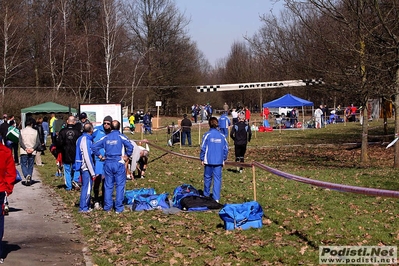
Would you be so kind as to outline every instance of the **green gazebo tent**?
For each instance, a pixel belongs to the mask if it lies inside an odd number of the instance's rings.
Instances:
[[[26,114],[33,113],[53,113],[51,112],[58,113],[69,113],[76,114],[77,112],[78,111],[74,108],[69,108],[71,107],[61,105],[53,102],[48,102],[22,109],[21,110],[21,121],[22,127],[25,127],[26,115]]]

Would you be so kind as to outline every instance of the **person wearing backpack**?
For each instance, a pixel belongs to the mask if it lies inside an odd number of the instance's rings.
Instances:
[[[245,115],[240,113],[239,118],[239,122],[233,126],[229,136],[234,140],[235,154],[235,161],[243,163],[247,147],[247,143],[250,142],[252,135],[251,129],[249,125],[245,122]],[[237,172],[243,173],[242,172],[243,168],[241,167],[237,167]]]
[[[67,126],[61,129],[58,134],[56,138],[56,147],[61,151],[62,157],[62,162],[63,166],[66,189],[68,191],[72,190],[73,188],[80,189],[79,178],[80,174],[78,171],[74,171],[73,166],[75,162],[76,148],[76,143],[77,139],[81,136],[81,132],[75,126],[76,122],[74,116],[69,116],[67,120]]]
[[[224,163],[227,159],[229,149],[228,144],[225,137],[218,129],[218,119],[215,117],[211,117],[208,123],[211,129],[203,135],[202,140],[200,155],[201,164],[204,166],[204,196],[209,197],[210,195],[210,188],[213,180],[213,193],[212,198],[218,202],[220,201],[220,195],[222,180],[222,170]]]

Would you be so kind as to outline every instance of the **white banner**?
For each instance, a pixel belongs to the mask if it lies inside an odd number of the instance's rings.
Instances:
[[[237,90],[258,89],[273,88],[294,87],[301,86],[320,85],[325,83],[321,80],[312,79],[306,80],[292,80],[282,81],[264,82],[244,83],[232,84],[210,85],[202,85],[196,86],[197,92],[211,92],[228,91]]]

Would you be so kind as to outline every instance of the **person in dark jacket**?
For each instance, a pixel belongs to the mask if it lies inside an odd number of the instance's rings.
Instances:
[[[182,132],[182,141],[181,143],[184,147],[186,138],[187,137],[188,144],[191,148],[192,144],[191,139],[191,130],[192,124],[191,120],[187,118],[187,114],[184,114],[183,117],[183,121],[182,119],[180,126],[181,124]]]
[[[84,112],[82,112],[79,116],[79,120],[77,121],[75,125],[78,130],[80,130],[80,132],[83,132],[84,128],[84,125],[91,123],[88,118],[86,113]]]
[[[200,155],[201,164],[204,166],[204,196],[209,197],[211,184],[213,178],[213,194],[212,196],[215,201],[219,202],[220,198],[220,194],[222,182],[222,170],[224,163],[227,159],[228,153],[228,144],[225,137],[218,129],[218,119],[215,117],[210,117],[209,122],[210,130],[203,135],[202,140]]]
[[[245,154],[246,153],[247,143],[250,142],[252,134],[250,126],[245,122],[245,116],[244,114],[240,114],[238,123],[233,126],[231,131],[230,133],[230,137],[234,140],[235,152],[235,161],[243,163]],[[237,167],[237,172],[243,173],[242,172],[243,168],[241,167]]]
[[[42,126],[43,119],[40,116],[36,121],[35,125],[32,127],[38,131],[38,134],[41,145],[38,149],[37,147],[37,152],[35,157],[35,161],[36,165],[40,166],[44,166],[43,165],[41,158],[41,155],[44,155],[45,146],[44,141],[44,130]]]
[[[61,129],[58,134],[56,139],[56,143],[57,149],[61,152],[64,171],[66,190],[71,190],[74,186],[77,190],[80,188],[79,181],[79,172],[73,170],[73,165],[75,161],[76,147],[76,140],[80,137],[81,133],[75,126],[76,122],[74,116],[68,116],[67,123],[66,127]]]

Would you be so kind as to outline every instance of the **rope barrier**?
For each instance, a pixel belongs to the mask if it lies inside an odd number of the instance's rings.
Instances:
[[[399,191],[388,190],[363,187],[346,185],[316,180],[295,175],[283,172],[274,168],[272,168],[257,162],[253,162],[254,165],[264,170],[284,178],[311,185],[328,189],[331,189],[343,192],[348,192],[366,195],[399,198]]]
[[[251,163],[246,163],[232,162],[226,161],[224,165],[228,165],[240,167],[245,167],[249,168],[255,166],[259,168],[268,172],[284,178],[303,183],[327,189],[338,190],[336,191],[355,193],[365,195],[386,197],[399,198],[399,191],[363,187],[347,185],[328,182],[324,181],[316,180],[287,173],[271,167],[265,165],[255,161]],[[198,157],[186,155],[172,151],[151,143],[152,142],[146,142],[151,146],[155,148],[174,155],[189,159],[198,160],[201,158]],[[255,185],[255,177],[254,179],[254,187]],[[256,199],[256,194],[254,196]],[[254,176],[254,169],[253,174]]]

